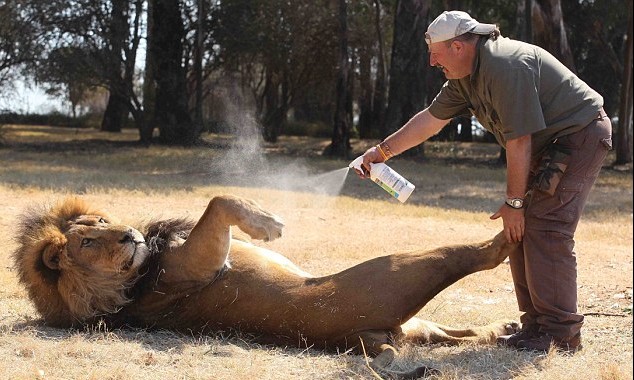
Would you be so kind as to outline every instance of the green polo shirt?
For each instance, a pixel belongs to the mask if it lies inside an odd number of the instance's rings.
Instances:
[[[434,117],[444,120],[463,115],[473,114],[486,129],[494,134],[498,142],[505,147],[508,140],[531,134],[533,155],[540,154],[547,145],[559,137],[573,133],[583,128],[598,116],[598,112],[603,105],[603,98],[548,52],[537,46],[503,37],[494,40],[484,37],[478,42],[473,74],[461,79],[447,81],[428,109]]]

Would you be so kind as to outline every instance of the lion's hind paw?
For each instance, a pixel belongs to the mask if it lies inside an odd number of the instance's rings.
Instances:
[[[506,334],[513,334],[519,332],[521,329],[521,323],[515,321],[511,321],[506,323],[508,324],[505,326],[506,330]]]
[[[513,320],[499,320],[495,322],[491,325],[497,332],[498,336],[501,335],[510,335],[515,333],[521,330],[521,323]]]

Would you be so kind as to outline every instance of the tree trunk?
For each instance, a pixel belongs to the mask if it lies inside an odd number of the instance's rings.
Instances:
[[[324,151],[324,155],[341,157],[345,159],[349,159],[350,143],[350,123],[348,111],[349,107],[349,82],[350,68],[348,52],[348,38],[347,15],[347,9],[346,0],[339,0],[339,35],[340,41],[339,48],[339,66],[337,83],[336,88],[336,107],[334,117],[333,133],[331,143]]]
[[[534,0],[532,10],[532,19],[533,43],[544,48],[552,54],[558,59],[567,67],[574,72],[576,72],[573,55],[569,45],[565,29],[561,5],[561,0]]]
[[[373,123],[371,127],[372,131],[378,131],[379,136],[385,136],[386,134],[385,120],[386,104],[386,94],[387,90],[386,85],[386,79],[387,75],[386,70],[386,59],[384,45],[383,34],[381,26],[381,5],[379,0],[375,0],[375,27],[377,35],[378,59],[377,71],[372,104],[372,109],[373,115],[372,119]]]
[[[108,102],[102,119],[101,130],[108,132],[120,132],[128,114],[128,105],[126,99],[117,92],[112,90],[109,95]]]
[[[164,144],[177,145],[193,145],[199,137],[199,131],[192,121],[188,108],[188,97],[186,83],[186,73],[183,64],[183,41],[185,34],[181,12],[178,0],[154,0],[153,20],[160,20],[160,23],[154,23],[152,30],[152,47],[149,53],[153,55],[155,66],[154,80],[156,84],[156,97],[154,121],[159,130],[159,141]]]
[[[105,112],[102,121],[101,130],[111,132],[120,132],[123,124],[128,114],[127,102],[125,95],[125,85],[123,79],[124,64],[122,56],[124,49],[124,43],[127,39],[129,32],[128,16],[126,10],[127,4],[127,0],[113,0],[109,23],[109,30],[107,34],[109,49],[107,52],[107,78],[110,94]]]
[[[525,42],[532,43],[532,0],[521,0],[517,2],[515,22],[515,34],[517,39]]]
[[[263,129],[262,133],[264,141],[275,143],[281,131],[281,122],[282,124],[280,105],[280,96],[279,92],[280,88],[280,75],[270,66],[266,68],[265,78],[266,82],[263,92],[263,103],[261,120]]]
[[[143,86],[143,100],[144,122],[140,127],[140,139],[142,144],[149,145],[152,139],[154,128],[154,122],[156,95],[156,89],[154,81],[154,65],[154,54],[150,54],[154,47],[153,41],[154,19],[154,4],[155,0],[148,0],[147,5],[147,34],[146,39],[147,49],[145,60],[145,68]]]
[[[431,1],[421,0],[399,0],[396,5],[393,46],[390,72],[389,97],[385,123],[387,128],[386,133],[380,137],[383,138],[400,128],[405,123],[415,114],[423,109],[426,95],[426,85],[425,80],[427,71],[426,46],[424,36],[428,22],[428,15]],[[422,154],[422,145],[418,149]]]
[[[196,44],[194,50],[194,62],[193,67],[195,79],[195,123],[198,129],[202,130],[203,124],[203,70],[202,66],[204,46],[204,21],[205,17],[204,8],[204,0],[198,0],[197,5],[197,15]]]
[[[371,63],[372,56],[369,49],[365,48],[360,49],[359,64],[359,76],[360,90],[358,104],[359,102],[359,118],[358,125],[359,137],[363,139],[371,138],[372,124],[372,95],[373,91],[372,86]]]
[[[626,50],[621,87],[621,95],[619,111],[619,122],[617,128],[617,136],[615,143],[616,158],[615,165],[621,165],[632,162],[632,128],[633,106],[633,80],[632,76],[633,68],[633,40],[632,1],[630,1],[628,15],[628,28],[626,38]]]

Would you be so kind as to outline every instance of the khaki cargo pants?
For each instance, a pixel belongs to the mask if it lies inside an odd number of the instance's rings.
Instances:
[[[602,109],[600,115],[583,129],[573,134],[557,139],[532,170],[529,183],[532,183],[527,200],[525,214],[526,229],[522,244],[510,257],[510,265],[519,308],[524,314],[520,317],[524,325],[538,324],[539,331],[560,338],[572,337],[579,333],[585,317],[577,312],[577,269],[574,236],[577,225],[591,189],[599,173],[611,144],[611,122]]]

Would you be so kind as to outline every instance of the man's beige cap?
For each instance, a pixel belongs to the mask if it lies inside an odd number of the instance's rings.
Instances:
[[[496,24],[488,24],[480,23],[471,17],[468,13],[461,11],[445,11],[435,19],[429,26],[425,36],[427,44],[449,40],[468,32],[478,34],[487,35],[497,29]]]

